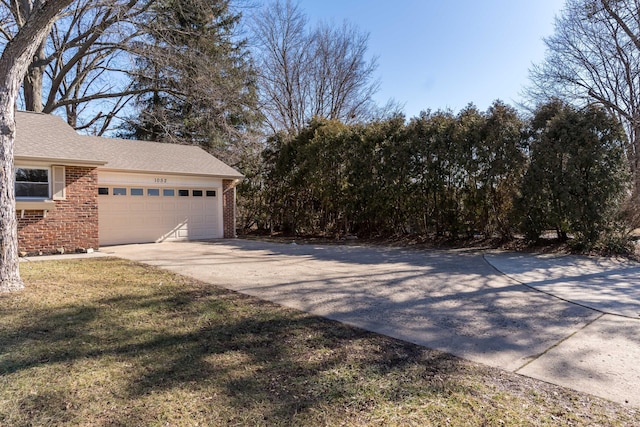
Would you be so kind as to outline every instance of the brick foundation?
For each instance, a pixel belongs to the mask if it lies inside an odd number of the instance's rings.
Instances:
[[[61,247],[66,252],[75,252],[81,248],[86,249],[90,248],[98,249],[99,245],[97,178],[97,168],[65,166],[66,194],[65,200],[55,200],[55,209],[47,212],[45,217],[43,210],[25,210],[22,218],[22,211],[17,211],[19,251],[30,253],[56,253]]]
[[[235,208],[236,204],[235,181],[233,180],[223,180],[223,238],[236,238],[236,212]]]

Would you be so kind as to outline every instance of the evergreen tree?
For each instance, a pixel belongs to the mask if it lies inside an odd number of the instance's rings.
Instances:
[[[596,243],[603,233],[610,229],[629,182],[629,175],[622,148],[625,141],[625,134],[619,122],[598,106],[589,106],[583,109],[576,109],[559,101],[555,100],[538,108],[531,124],[531,163],[523,181],[520,209],[523,220],[523,229],[529,239],[537,239],[546,228],[555,229],[559,239],[567,239],[569,233],[575,234],[579,242],[588,247]]]
[[[257,118],[254,74],[244,41],[239,41],[234,32],[241,16],[230,11],[229,0],[162,0],[157,2],[148,15],[148,38],[137,45],[138,54],[136,87],[150,90],[138,97],[136,103],[140,110],[128,122],[121,133],[123,137],[174,143],[196,144],[232,163],[237,163],[242,150],[233,150],[245,142],[246,135]]]

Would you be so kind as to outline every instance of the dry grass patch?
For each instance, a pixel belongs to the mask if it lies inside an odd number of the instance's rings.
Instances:
[[[0,425],[15,426],[66,425],[116,426],[275,425],[454,425],[640,425],[639,412],[593,397],[465,361],[455,357],[301,313],[156,269],[116,259],[32,262],[20,265],[27,288],[24,292],[0,295]]]

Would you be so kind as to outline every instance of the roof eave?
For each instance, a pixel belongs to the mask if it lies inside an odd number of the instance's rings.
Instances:
[[[25,162],[37,162],[74,166],[78,166],[99,167],[104,165],[108,162],[97,160],[75,159],[63,158],[47,157],[31,156],[17,155],[14,157],[14,161]]]
[[[167,175],[194,176],[218,178],[226,179],[243,180],[245,177],[241,174],[237,174],[233,175],[229,174],[204,173],[190,172],[184,172],[156,170],[134,169],[118,168],[100,167],[101,171],[117,172],[130,173],[141,173],[150,174]]]

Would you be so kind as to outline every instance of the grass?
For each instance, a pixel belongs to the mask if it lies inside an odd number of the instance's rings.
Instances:
[[[587,395],[462,360],[452,356],[281,307],[157,269],[117,259],[23,262],[20,270],[28,288],[20,293],[0,294],[0,426],[84,425],[89,426],[237,426],[410,425],[421,426],[640,425],[640,411]]]

